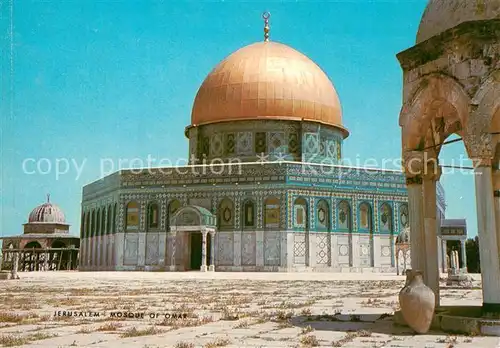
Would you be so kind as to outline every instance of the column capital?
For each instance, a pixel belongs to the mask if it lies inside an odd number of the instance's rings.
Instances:
[[[423,181],[422,176],[420,175],[415,175],[417,176],[407,177],[406,178],[406,185],[422,185]]]
[[[428,162],[425,169],[424,168],[423,178],[424,180],[428,180],[439,181],[440,178],[442,174],[442,168],[436,163]]]
[[[487,157],[484,157],[480,158],[472,158],[473,165],[475,168],[480,167],[492,167],[492,158]]]
[[[420,175],[423,171],[424,161],[424,151],[404,151],[402,157],[403,167],[405,172],[407,176],[416,176]]]

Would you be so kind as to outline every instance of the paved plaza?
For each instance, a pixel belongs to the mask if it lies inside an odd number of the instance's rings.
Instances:
[[[176,273],[128,272],[21,272],[19,281],[1,281],[0,286],[0,343],[5,346],[42,347],[169,347],[183,348],[196,347],[446,347],[500,347],[500,339],[496,337],[474,337],[431,332],[425,335],[414,335],[410,329],[392,325],[392,314],[398,307],[398,293],[404,283],[404,277],[385,274],[365,273],[348,274],[314,273],[204,273],[198,272]],[[481,305],[480,283],[476,275],[472,289],[447,288],[442,281],[442,305],[462,304]]]

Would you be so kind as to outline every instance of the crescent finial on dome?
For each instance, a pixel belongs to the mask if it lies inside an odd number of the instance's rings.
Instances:
[[[269,30],[270,32],[269,24],[270,12],[266,11],[262,14],[262,18],[264,19],[264,25],[265,23],[264,30],[264,41],[267,42],[269,41]]]
[[[47,203],[50,203],[50,193],[48,193],[47,196]]]

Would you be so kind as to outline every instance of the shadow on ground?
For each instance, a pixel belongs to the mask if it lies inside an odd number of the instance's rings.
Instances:
[[[365,330],[374,333],[403,336],[413,336],[417,334],[411,328],[399,325],[393,324],[393,315],[389,314],[335,314],[333,315],[321,315],[297,316],[290,318],[290,324],[298,327],[305,328],[309,326],[316,331],[332,331],[347,332]],[[426,335],[442,335],[443,333],[439,331],[429,331]]]

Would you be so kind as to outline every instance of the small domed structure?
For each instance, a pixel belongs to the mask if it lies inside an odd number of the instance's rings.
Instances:
[[[466,22],[500,18],[500,0],[430,0],[423,14],[418,31],[416,42],[419,43],[439,34],[460,24]]]
[[[33,209],[29,215],[28,222],[31,223],[60,223],[65,224],[65,216],[62,210],[56,205],[50,202],[49,198],[48,196],[47,202]]]

